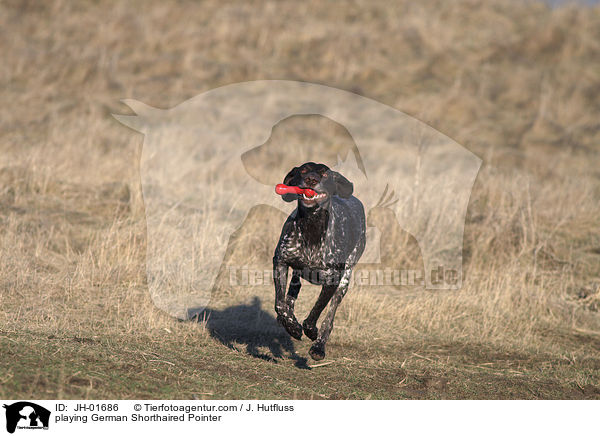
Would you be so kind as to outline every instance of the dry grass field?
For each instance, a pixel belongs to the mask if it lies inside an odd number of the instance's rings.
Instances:
[[[89,1],[0,1],[0,389],[0,398],[338,399],[599,399],[600,389],[600,7],[551,7],[537,2],[492,0],[428,1],[270,1],[266,2],[178,1]],[[220,286],[213,294],[210,307],[197,321],[180,321],[157,309],[150,299],[145,270],[147,239],[139,166],[143,136],[118,123],[110,114],[130,112],[119,100],[130,97],[159,108],[168,108],[218,86],[256,79],[287,79],[327,84],[380,101],[422,120],[484,159],[469,203],[464,240],[464,284],[459,291],[359,288],[350,291],[339,308],[324,367],[308,360],[309,341],[292,341],[274,320],[272,285],[236,287]],[[257,211],[273,232],[266,238],[254,238],[251,226],[237,238],[232,255],[267,270],[284,216],[279,212]],[[294,139],[314,145],[343,133],[313,116],[274,130],[273,141]],[[388,249],[407,266],[420,256],[410,238],[400,234],[401,244]],[[296,305],[301,317],[316,297],[317,288],[305,286]],[[374,212],[371,221],[386,219]]]

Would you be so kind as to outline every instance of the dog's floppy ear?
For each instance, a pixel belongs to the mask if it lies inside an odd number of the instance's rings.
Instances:
[[[292,182],[293,178],[294,178],[298,175],[300,168],[298,167],[294,167],[285,177],[283,181],[283,184],[288,185]]]
[[[353,184],[347,179],[339,173],[334,171],[329,171],[330,178],[331,176],[335,184],[336,190],[335,194],[342,198],[348,198],[352,195],[353,191]]]
[[[285,177],[282,183],[289,186],[293,181],[299,173],[300,168],[298,167],[294,167]],[[295,194],[282,194],[282,199],[287,202],[291,202],[297,199],[299,197]]]

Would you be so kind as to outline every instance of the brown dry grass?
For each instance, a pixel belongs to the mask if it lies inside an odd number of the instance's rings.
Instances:
[[[600,317],[598,312],[600,272],[600,148],[600,8],[550,8],[539,3],[501,1],[349,2],[343,5],[327,2],[203,3],[113,2],[74,3],[59,0],[44,3],[8,1],[0,4],[0,97],[0,350],[0,397],[140,397],[419,398],[597,398],[600,391]],[[264,78],[283,78],[322,83],[366,95],[418,117],[485,159],[472,195],[465,233],[465,280],[463,290],[444,292],[360,289],[348,295],[339,309],[328,357],[336,362],[306,375],[292,364],[303,365],[307,344],[291,345],[272,322],[272,286],[220,290],[213,300],[213,318],[198,324],[177,322],[154,308],[146,290],[144,267],[146,236],[138,170],[142,137],[118,124],[109,114],[126,112],[119,99],[135,98],[158,107],[169,107],[219,85]],[[268,267],[273,241],[242,240],[238,250],[255,253],[254,265]],[[304,314],[317,291],[309,287],[297,308]],[[158,367],[163,359],[176,366]],[[318,121],[307,126],[321,132]]]

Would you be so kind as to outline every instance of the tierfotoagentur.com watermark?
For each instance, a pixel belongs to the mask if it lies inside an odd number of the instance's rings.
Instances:
[[[383,268],[385,269],[357,269],[352,276],[351,282],[357,286],[417,286],[425,284],[425,274],[423,270]],[[247,266],[228,266],[229,286],[253,286],[272,285],[273,281],[273,269],[257,269]],[[437,269],[430,271],[430,282],[439,285],[455,286],[458,280],[458,273],[454,270],[445,270],[441,265]],[[301,272],[303,277],[317,273],[306,270]],[[320,281],[319,277],[312,277],[316,281]],[[332,279],[332,284],[336,281]]]

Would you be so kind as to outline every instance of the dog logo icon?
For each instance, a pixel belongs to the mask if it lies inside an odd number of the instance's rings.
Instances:
[[[14,433],[16,429],[48,429],[50,416],[51,412],[43,407],[31,402],[22,401],[8,405],[4,405],[6,417],[6,428],[9,433]]]

